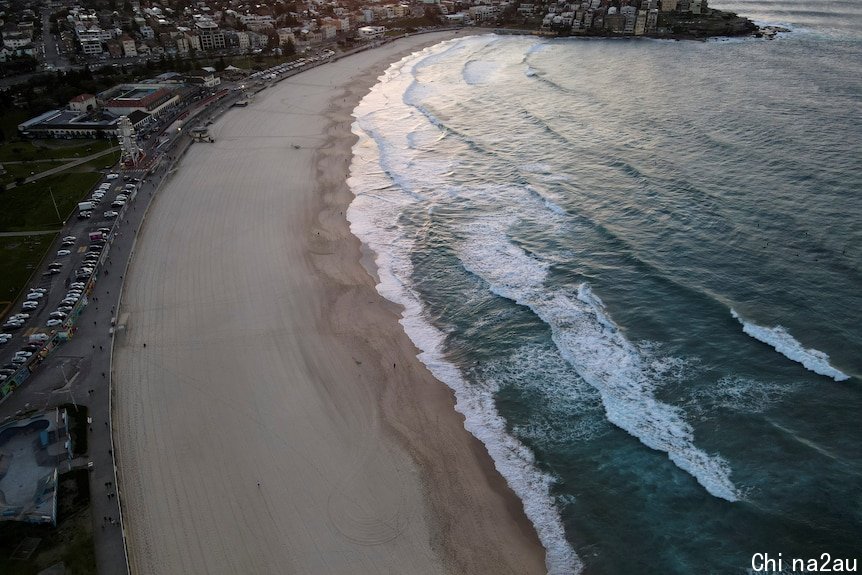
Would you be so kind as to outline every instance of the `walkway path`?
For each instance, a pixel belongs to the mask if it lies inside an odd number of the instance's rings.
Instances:
[[[5,232],[0,232],[0,237],[14,237],[21,236],[44,235],[49,235],[58,233],[60,231],[58,228],[54,230],[25,231]]]
[[[29,183],[64,171],[77,166],[106,155],[120,149],[118,145],[85,157],[76,159],[63,164],[55,168],[49,169],[24,179],[24,183]],[[7,185],[5,189],[9,190],[15,188],[16,184],[14,182]]]

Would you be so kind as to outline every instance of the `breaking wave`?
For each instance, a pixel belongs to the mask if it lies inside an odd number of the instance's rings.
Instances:
[[[801,364],[807,369],[817,374],[832,378],[836,381],[843,381],[849,379],[848,375],[833,367],[829,362],[829,356],[824,352],[811,348],[807,349],[798,341],[782,326],[766,327],[744,321],[735,310],[731,309],[731,315],[742,324],[744,333],[770,346],[789,359]]]

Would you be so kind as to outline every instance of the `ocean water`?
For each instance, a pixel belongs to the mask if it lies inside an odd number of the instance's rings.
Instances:
[[[468,430],[482,440],[540,534],[551,573],[747,573],[755,552],[790,558],[862,558],[862,155],[862,5],[854,1],[729,1],[717,6],[793,30],[774,40],[739,39],[704,42],[554,39],[484,35],[448,41],[394,63],[355,111],[356,143],[349,184],[356,196],[348,211],[351,229],[374,253],[379,293],[404,306],[402,324],[433,373],[454,390]]]

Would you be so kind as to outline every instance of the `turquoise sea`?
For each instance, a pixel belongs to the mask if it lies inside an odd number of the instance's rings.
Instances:
[[[821,557],[862,559],[862,4],[854,0],[737,0],[711,5],[792,30],[774,40],[734,39],[703,42],[559,39],[487,35],[462,38],[426,49],[392,65],[355,111],[355,144],[350,183],[356,197],[348,212],[352,230],[374,253],[380,293],[405,307],[402,324],[435,376],[454,390],[469,431],[483,441],[503,476],[517,493],[547,550],[550,573],[749,573],[756,553],[785,559]]]

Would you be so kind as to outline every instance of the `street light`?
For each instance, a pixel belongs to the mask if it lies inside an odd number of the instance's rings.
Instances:
[[[49,193],[51,197],[53,205],[54,205],[56,214],[59,222],[60,221],[61,221],[63,226],[65,226],[66,221],[62,219],[59,213],[59,212],[51,187],[49,187]]]

